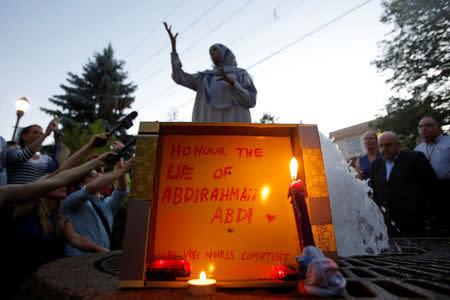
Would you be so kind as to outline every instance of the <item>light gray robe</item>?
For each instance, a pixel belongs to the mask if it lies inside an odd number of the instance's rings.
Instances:
[[[215,81],[219,77],[214,74],[205,72],[199,72],[195,74],[189,74],[183,71],[181,62],[177,53],[171,53],[172,72],[172,77],[175,82],[196,91],[197,93],[192,114],[192,122],[223,122],[246,123],[251,123],[251,117],[249,109],[255,106],[256,102],[256,91],[250,77],[246,71],[242,69],[236,73],[226,74],[235,80],[234,87],[223,81]],[[206,93],[205,76],[212,76],[210,91],[213,95],[214,101],[208,103]]]

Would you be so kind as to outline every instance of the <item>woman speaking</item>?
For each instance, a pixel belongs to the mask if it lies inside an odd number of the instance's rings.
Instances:
[[[172,68],[172,77],[175,82],[191,89],[197,92],[192,115],[192,121],[197,122],[222,122],[251,123],[251,117],[249,109],[254,107],[256,103],[256,96],[257,92],[250,76],[245,69],[237,68],[237,63],[234,54],[225,46],[221,44],[215,44],[210,47],[209,51],[214,67],[212,70],[208,70],[192,74],[185,73],[182,69],[182,65],[176,50],[176,39],[179,33],[172,35],[171,28],[164,21],[164,25],[170,37],[172,48],[171,58]]]

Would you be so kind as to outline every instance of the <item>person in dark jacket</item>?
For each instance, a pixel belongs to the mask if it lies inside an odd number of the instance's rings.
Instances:
[[[371,180],[373,187],[374,195],[374,200],[384,212],[390,235],[419,234],[424,232],[424,222],[429,216],[430,208],[432,204],[434,187],[436,180],[436,175],[433,169],[425,157],[421,152],[400,151],[400,144],[395,133],[391,131],[388,131],[379,136],[378,142],[382,157],[375,160],[371,165]]]

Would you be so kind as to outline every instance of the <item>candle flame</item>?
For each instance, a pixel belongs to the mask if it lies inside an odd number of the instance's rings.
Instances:
[[[293,157],[290,162],[290,168],[291,176],[292,180],[296,180],[297,179],[297,175],[298,163],[295,157]]]
[[[200,279],[201,281],[205,281],[206,279],[206,273],[203,271],[201,271],[200,275]]]

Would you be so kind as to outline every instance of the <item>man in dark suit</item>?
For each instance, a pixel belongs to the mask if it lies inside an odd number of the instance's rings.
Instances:
[[[374,200],[380,207],[385,215],[385,220],[389,230],[390,235],[416,234],[424,232],[424,222],[428,218],[432,199],[433,199],[434,187],[436,176],[434,171],[424,155],[420,152],[401,151],[399,142],[395,133],[388,131],[380,135],[378,141],[382,156],[371,163],[371,179],[373,186],[374,196]]]

